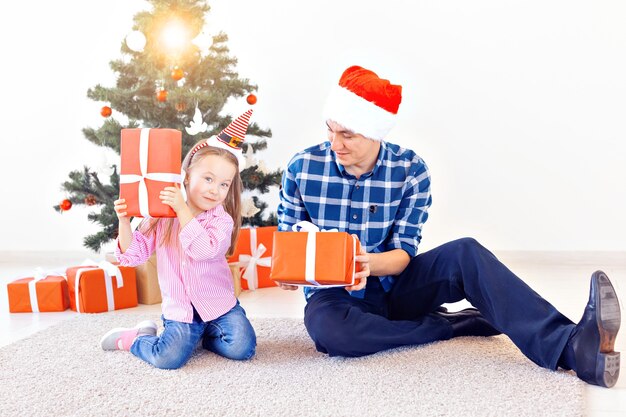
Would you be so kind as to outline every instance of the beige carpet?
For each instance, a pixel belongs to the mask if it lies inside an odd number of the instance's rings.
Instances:
[[[193,416],[216,415],[239,416],[514,416],[575,416],[584,414],[583,383],[569,373],[541,369],[522,356],[506,337],[485,338],[461,338],[420,347],[404,348],[356,359],[331,358],[316,352],[300,320],[258,319],[252,321],[258,336],[257,356],[248,362],[231,361],[200,350],[185,367],[172,372],[155,369],[126,352],[103,352],[98,345],[99,337],[112,327],[130,326],[150,316],[115,313],[82,315],[0,349],[0,416]]]

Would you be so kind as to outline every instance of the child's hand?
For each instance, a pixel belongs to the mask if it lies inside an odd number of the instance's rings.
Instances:
[[[130,224],[130,219],[127,215],[127,206],[125,202],[125,199],[119,199],[115,201],[114,202],[114,209],[120,223],[126,223]]]
[[[185,202],[178,184],[174,187],[165,187],[160,193],[160,198],[163,203],[169,206],[179,215],[183,211],[188,209],[187,203]]]

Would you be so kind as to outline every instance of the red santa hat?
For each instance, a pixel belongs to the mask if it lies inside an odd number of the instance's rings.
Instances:
[[[395,124],[396,117],[401,100],[402,86],[391,84],[388,80],[382,79],[375,73],[359,66],[351,66],[343,72],[338,84],[334,86],[328,98],[324,112],[324,120],[331,120],[356,133],[371,139],[382,141]]]
[[[221,148],[227,150],[235,155],[238,161],[240,172],[244,169],[246,164],[241,145],[244,143],[249,123],[253,110],[251,108],[238,117],[217,135],[212,136],[204,142],[197,145],[192,151],[191,157],[200,149],[206,146],[211,146]]]

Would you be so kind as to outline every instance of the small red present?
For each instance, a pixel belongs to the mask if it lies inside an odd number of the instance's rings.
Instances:
[[[325,231],[319,232],[317,227],[308,222],[301,222],[294,226],[294,230],[305,223],[312,227],[307,229],[311,231],[287,232],[274,232],[274,249],[270,276],[272,280],[282,283],[303,286],[329,287],[338,286],[350,286],[358,284],[359,280],[354,278],[359,269],[355,259],[360,252],[360,242],[356,237],[345,232]]]
[[[67,275],[70,299],[70,308],[81,313],[96,313],[116,310],[138,306],[135,269],[131,267],[117,266],[105,261],[97,263],[88,260],[81,266],[67,268]]]
[[[9,310],[11,313],[26,312],[52,312],[65,311],[69,306],[69,300],[68,287],[66,278],[55,273],[48,273],[42,270],[37,270],[33,277],[19,279],[7,284],[7,289],[9,301]]]
[[[276,286],[276,283],[270,279],[270,267],[273,248],[273,234],[277,229],[276,225],[267,227],[247,228],[241,228],[234,254],[228,258],[229,265],[238,265],[242,271],[241,278],[241,289],[249,289],[254,290],[258,288],[271,287]]]
[[[181,183],[181,159],[182,133],[174,129],[149,129],[121,129],[121,138],[120,197],[126,200],[128,216],[141,217],[176,217],[176,214],[171,207],[162,203],[159,197],[161,191],[166,187]]]

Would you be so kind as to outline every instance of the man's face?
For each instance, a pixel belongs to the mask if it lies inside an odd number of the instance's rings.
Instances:
[[[350,173],[356,167],[361,174],[372,169],[377,158],[380,146],[379,142],[372,140],[348,130],[336,122],[330,120],[327,121],[328,131],[328,139],[331,144],[331,150],[334,151],[338,162]]]

